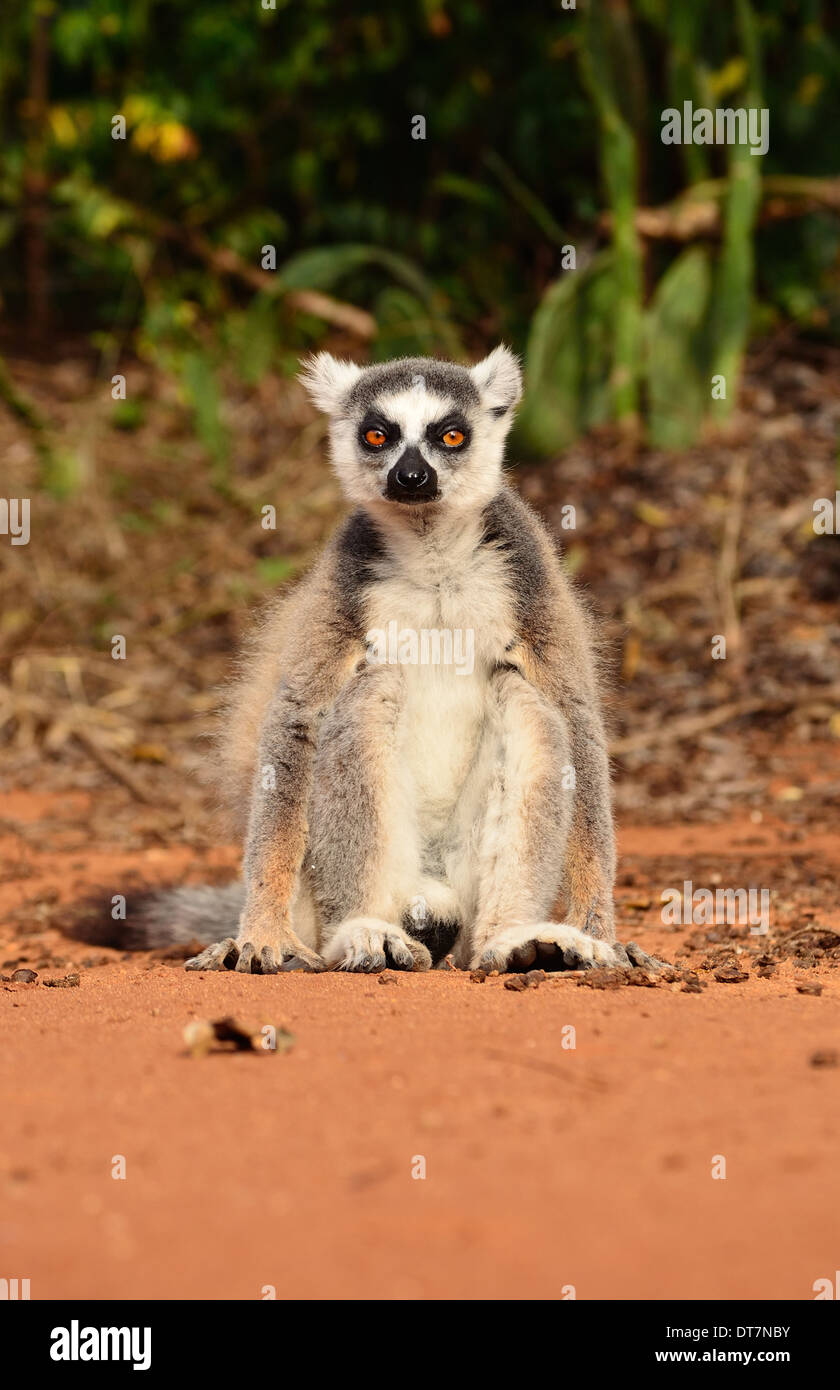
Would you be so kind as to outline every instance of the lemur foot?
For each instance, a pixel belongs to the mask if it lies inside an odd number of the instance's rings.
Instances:
[[[398,927],[376,918],[360,917],[348,920],[339,926],[325,948],[324,956],[327,966],[332,969],[353,972],[376,973],[387,968],[410,971],[431,969],[432,959],[427,948]]]
[[[240,943],[231,937],[208,947],[198,955],[186,961],[185,966],[186,970],[231,970],[238,973],[271,974],[296,970],[323,971],[325,966],[321,958],[300,943],[281,947],[263,946],[258,953],[254,944],[248,941]]]
[[[622,963],[615,953],[614,944],[595,938],[568,924],[541,923],[534,925],[506,929],[484,946],[474,956],[469,968],[487,971],[523,971],[535,964],[548,971],[589,969],[597,965],[612,965]]]

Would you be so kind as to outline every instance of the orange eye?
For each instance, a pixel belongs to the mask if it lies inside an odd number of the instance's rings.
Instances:
[[[450,448],[454,448],[463,443],[465,436],[461,430],[455,428],[451,428],[444,433],[442,437],[444,444]]]
[[[364,436],[366,442],[372,446],[377,447],[381,447],[386,441],[387,437],[382,429],[372,428],[367,430]]]

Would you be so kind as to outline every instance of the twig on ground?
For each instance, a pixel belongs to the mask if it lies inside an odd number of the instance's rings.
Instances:
[[[748,714],[764,712],[783,712],[830,700],[840,700],[840,684],[823,687],[813,686],[793,690],[784,695],[772,697],[758,697],[729,702],[697,715],[688,715],[673,721],[611,742],[610,755],[617,756],[651,747],[665,747],[691,738]]]

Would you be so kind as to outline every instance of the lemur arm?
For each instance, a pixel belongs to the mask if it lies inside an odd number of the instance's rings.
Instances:
[[[268,708],[261,734],[245,844],[244,867],[246,898],[238,933],[239,960],[236,968],[250,973],[254,956],[258,955],[262,973],[273,973],[286,957],[294,956],[314,968],[320,968],[319,958],[299,940],[291,925],[291,907],[306,848],[307,836],[306,810],[312,785],[312,769],[319,713],[305,692],[284,682],[277,690]]]
[[[520,639],[506,655],[511,667],[561,715],[565,726],[573,779],[564,776],[561,790],[553,782],[552,796],[571,796],[573,809],[565,842],[565,856],[562,876],[563,920],[592,936],[608,941],[615,940],[613,889],[616,859],[610,772],[606,736],[596,696],[586,685],[564,679],[556,662],[547,662],[527,641]],[[576,666],[585,661],[585,654],[579,652]],[[558,823],[565,818],[556,807]]]
[[[196,958],[195,969],[231,967],[243,973],[274,973],[292,958],[313,970],[324,969],[322,958],[299,938],[292,925],[291,909],[307,846],[308,833],[307,816],[318,727],[334,693],[341,687],[349,653],[342,649],[321,655],[320,680],[281,682],[268,704],[259,738],[246,836],[243,868],[246,894],[236,940],[229,938],[208,948]]]
[[[192,968],[221,968],[236,960],[236,971],[273,973],[293,956],[311,969],[324,969],[322,959],[299,939],[292,926],[291,909],[308,842],[307,820],[318,731],[326,713],[364,655],[356,603],[358,588],[365,571],[362,541],[370,551],[375,543],[356,519],[351,516],[317,566],[285,605],[278,631],[283,633],[279,652],[274,654],[280,670],[289,674],[280,678],[265,704],[259,734],[250,759],[253,768],[244,857],[246,898],[236,938],[217,943],[198,956]],[[248,701],[250,689],[246,680],[239,702]]]
[[[611,941],[615,938],[613,892],[616,859],[607,740],[602,717],[591,626],[573,594],[553,544],[542,525],[515,494],[508,492],[499,500],[490,524],[505,554],[517,599],[517,636],[505,659],[562,714],[567,726],[574,778],[572,815],[566,843],[564,872],[565,920],[596,938]]]
[[[585,699],[569,697],[567,705],[575,780],[572,822],[567,842],[565,874],[566,920],[592,936],[611,941],[615,939],[614,912],[614,883],[616,859],[609,763],[605,733],[600,713]]]

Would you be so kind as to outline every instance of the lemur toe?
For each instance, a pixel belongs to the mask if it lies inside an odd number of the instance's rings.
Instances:
[[[244,942],[240,948],[239,957],[235,966],[236,973],[253,973],[258,972],[259,964],[259,960],[255,958],[255,948],[252,942]]]
[[[239,953],[239,947],[232,937],[213,944],[194,957],[185,962],[185,969],[192,971],[203,970],[212,970],[233,969],[238,959]]]

